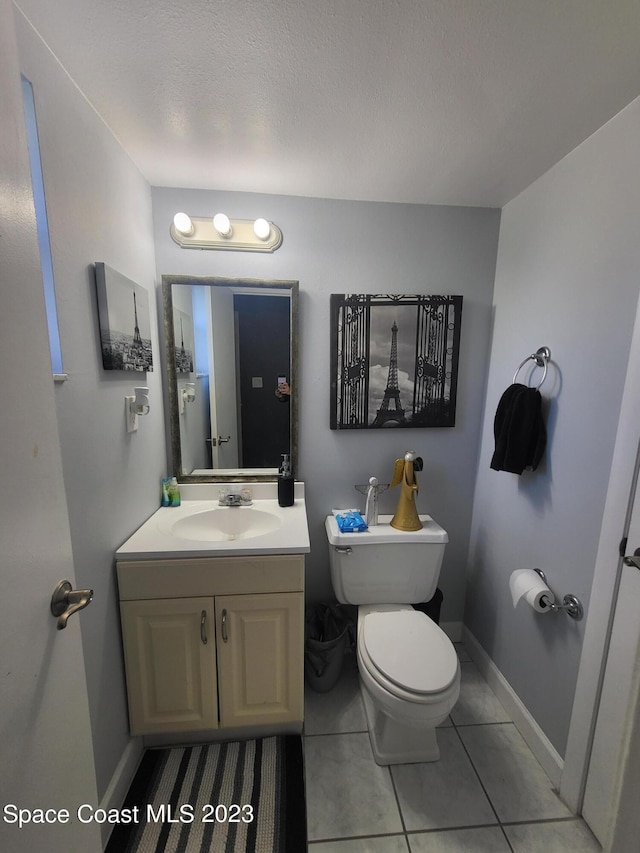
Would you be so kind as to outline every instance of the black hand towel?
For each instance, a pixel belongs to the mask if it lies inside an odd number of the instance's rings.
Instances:
[[[542,415],[542,399],[538,390],[515,382],[505,390],[499,402],[494,421],[495,450],[491,462],[491,469],[521,474],[526,467],[536,470],[546,446],[546,430]]]

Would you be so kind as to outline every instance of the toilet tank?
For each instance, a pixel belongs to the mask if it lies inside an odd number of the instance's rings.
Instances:
[[[424,527],[417,531],[400,531],[390,526],[391,516],[379,515],[379,523],[360,533],[340,533],[335,517],[331,515],[326,518],[325,525],[329,546],[331,579],[336,597],[340,603],[358,604],[411,604],[430,600],[435,593],[448,537],[447,532],[428,515],[419,515]]]

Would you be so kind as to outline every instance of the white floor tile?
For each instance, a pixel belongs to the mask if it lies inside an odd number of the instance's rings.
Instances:
[[[602,849],[600,845],[583,821],[575,820],[513,826],[505,827],[505,831],[515,853],[538,853],[542,851],[546,853],[596,853]]]
[[[601,848],[583,821],[573,817],[556,794],[552,784],[463,647],[456,644],[462,672],[460,700],[438,733],[441,752],[440,762],[382,768],[373,761],[366,727],[355,658],[347,654],[342,676],[335,688],[324,695],[307,689],[305,711],[305,762],[309,853],[509,853],[597,853]],[[496,826],[497,819],[512,826]]]
[[[432,829],[497,823],[497,818],[480,784],[456,731],[452,729],[443,729],[438,732],[438,739],[441,755],[440,761],[427,763],[396,765],[391,769],[405,825],[408,830]]]
[[[413,835],[409,835],[409,840],[411,853],[510,853],[509,846],[499,826],[483,828],[463,829],[444,832],[437,832]],[[542,847],[536,852],[541,853]]]
[[[305,690],[305,734],[309,735],[345,732],[362,732],[367,730],[365,715],[360,693],[357,665],[351,656],[346,656],[342,674],[340,679],[334,688],[326,693],[317,693],[307,686]]]
[[[513,724],[499,724],[461,727],[458,731],[486,791],[501,821],[526,821],[570,817],[571,813],[558,797],[550,781]]]
[[[339,839],[359,835],[391,834],[403,831],[397,804],[388,768],[379,766],[374,762],[367,732],[305,737],[305,763],[308,839]]]
[[[471,662],[461,662],[461,681],[460,696],[451,714],[453,722],[457,725],[466,725],[502,722],[510,722],[511,720],[504,708],[488,685],[475,664]]]

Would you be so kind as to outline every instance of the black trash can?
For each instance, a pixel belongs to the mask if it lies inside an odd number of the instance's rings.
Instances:
[[[322,693],[327,692],[333,688],[339,679],[342,669],[344,656],[349,640],[349,630],[353,621],[346,609],[337,604],[322,604],[307,608],[305,615],[305,675],[307,682],[314,691]]]

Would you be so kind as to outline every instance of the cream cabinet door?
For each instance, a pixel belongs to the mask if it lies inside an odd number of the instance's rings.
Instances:
[[[221,596],[215,598],[221,726],[225,727],[303,721],[303,655],[304,649],[303,618],[304,604],[302,592],[290,593]]]
[[[191,598],[126,601],[121,603],[121,610],[131,731],[133,735],[167,732],[179,732],[218,728],[215,635],[213,623],[213,597]]]

